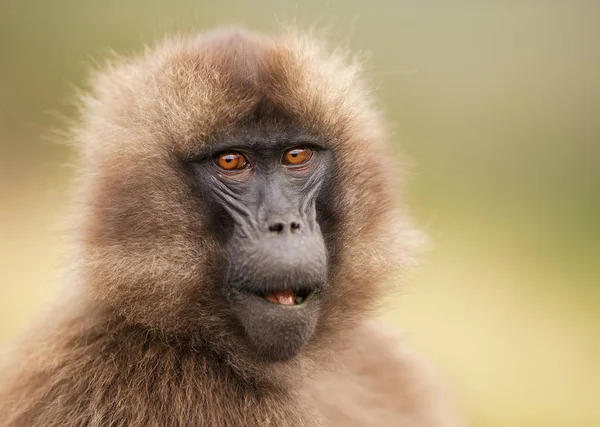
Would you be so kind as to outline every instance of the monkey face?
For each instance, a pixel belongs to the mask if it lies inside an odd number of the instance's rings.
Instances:
[[[210,147],[210,152],[202,154],[192,162],[197,189],[204,203],[208,204],[214,229],[218,230],[225,254],[218,287],[219,295],[225,299],[241,325],[248,343],[260,357],[273,360],[287,359],[295,355],[312,335],[319,317],[321,301],[327,279],[327,251],[319,221],[328,209],[327,200],[320,197],[333,168],[332,153],[316,139],[287,131],[278,131],[262,122],[255,131],[244,130],[242,134]]]
[[[355,67],[346,64],[344,57],[327,52],[318,42],[295,34],[270,39],[241,31],[223,32],[172,41],[95,76],[93,93],[83,100],[83,121],[74,132],[81,143],[83,176],[80,194],[83,211],[82,275],[91,298],[125,321],[196,348],[203,345],[238,369],[274,361],[320,357],[319,350],[330,346],[381,296],[383,281],[400,263],[409,263],[408,251],[415,242],[412,225],[393,208],[392,178],[397,172],[385,149],[385,133]]]

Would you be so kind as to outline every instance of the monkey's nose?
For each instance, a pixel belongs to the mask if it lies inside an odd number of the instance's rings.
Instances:
[[[282,221],[274,222],[268,226],[268,229],[271,234],[279,235],[288,234],[288,233],[293,234],[297,233],[301,228],[301,223],[297,221],[284,222]]]

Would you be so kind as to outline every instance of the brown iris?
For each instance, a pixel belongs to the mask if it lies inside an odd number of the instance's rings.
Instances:
[[[216,160],[217,165],[222,169],[228,171],[244,169],[248,163],[245,157],[241,153],[233,152],[228,152],[219,155]]]
[[[287,151],[286,151],[283,157],[283,164],[290,166],[299,166],[307,162],[312,156],[312,150],[308,148],[293,148]]]

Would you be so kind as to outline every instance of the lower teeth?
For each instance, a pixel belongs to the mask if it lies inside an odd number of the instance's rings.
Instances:
[[[287,291],[282,291],[270,293],[263,295],[266,300],[276,304],[291,306],[294,305],[300,305],[304,303],[311,295],[313,291],[307,290],[301,290],[297,292]]]

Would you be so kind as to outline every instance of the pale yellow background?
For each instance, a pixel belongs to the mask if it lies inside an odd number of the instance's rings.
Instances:
[[[327,28],[332,40],[370,52],[366,70],[395,133],[395,147],[411,156],[415,165],[406,195],[420,224],[430,233],[435,244],[423,263],[385,310],[384,317],[405,330],[409,338],[439,364],[455,389],[461,410],[472,426],[600,426],[600,392],[600,1],[365,1],[333,0],[325,2],[165,1],[0,0],[0,343],[16,335],[48,300],[64,266],[65,248],[59,227],[73,171],[67,166],[74,153],[50,141],[63,116],[72,117],[73,86],[81,85],[88,67],[114,49],[120,53],[135,52],[167,32],[203,30],[219,24],[242,23],[253,29],[272,30],[295,18],[300,25]]]

